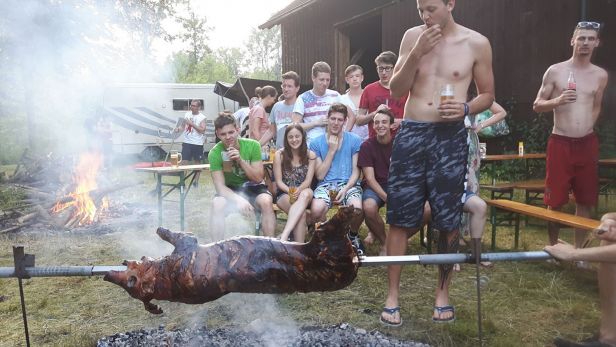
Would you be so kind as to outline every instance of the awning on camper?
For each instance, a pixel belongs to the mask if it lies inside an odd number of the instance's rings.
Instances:
[[[234,84],[218,81],[215,83],[214,93],[221,96],[237,102],[242,106],[248,106],[250,98],[255,97],[255,88],[269,85],[277,89],[279,96],[282,93],[280,81],[263,80],[239,77]],[[310,86],[300,85],[300,89],[299,94],[311,88]]]
[[[214,92],[219,95],[237,102],[242,106],[247,106],[251,97],[255,96],[255,88],[270,85],[276,88],[279,94],[281,93],[280,81],[272,81],[239,77],[234,84],[224,83],[226,82],[217,81],[215,85]]]

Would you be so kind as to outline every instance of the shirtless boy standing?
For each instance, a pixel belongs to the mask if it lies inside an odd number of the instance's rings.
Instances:
[[[462,208],[461,199],[464,187],[467,155],[466,132],[463,121],[464,116],[482,111],[490,107],[494,99],[494,88],[491,47],[487,38],[474,31],[455,23],[452,13],[456,0],[417,0],[417,8],[424,24],[407,30],[402,40],[399,55],[390,84],[392,97],[400,97],[411,94],[405,106],[404,119],[394,142],[388,186],[387,217],[390,229],[387,239],[387,255],[404,255],[407,248],[407,235],[416,233],[421,224],[424,202],[428,200],[432,208],[434,228],[440,231],[438,239],[438,253],[456,253],[459,241],[459,228]],[[450,322],[455,319],[453,306],[449,304],[448,290],[452,265],[441,265],[439,269],[439,277],[432,319],[436,322]],[[395,326],[401,325],[400,307],[398,303],[401,265],[393,265],[388,268],[389,282],[388,295],[380,318],[382,323]],[[473,79],[477,88],[477,97],[468,103],[465,102],[468,88]],[[449,85],[452,97],[442,103],[438,98],[444,85]]]
[[[547,144],[545,203],[550,209],[558,210],[569,201],[569,190],[573,191],[576,203],[576,215],[590,217],[591,208],[596,204],[598,196],[598,165],[599,147],[597,135],[592,130],[599,116],[603,95],[608,79],[607,71],[591,63],[591,57],[594,50],[599,44],[599,22],[580,22],[576,26],[571,39],[573,54],[569,60],[552,65],[546,71],[533,108],[535,112],[553,112],[554,126]],[[558,242],[559,226],[551,222],[548,226],[549,241],[552,246]],[[575,230],[575,246],[580,248],[588,233],[583,230]],[[578,262],[578,266],[585,267],[585,262]]]

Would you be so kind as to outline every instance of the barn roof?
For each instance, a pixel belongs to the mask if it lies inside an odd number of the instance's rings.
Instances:
[[[288,16],[301,10],[309,6],[314,3],[320,0],[294,0],[288,5],[283,9],[274,14],[269,20],[259,26],[259,29],[269,29],[274,26],[280,24],[282,20]]]

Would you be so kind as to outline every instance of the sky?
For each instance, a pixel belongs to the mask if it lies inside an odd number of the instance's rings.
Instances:
[[[206,16],[208,26],[214,27],[209,36],[209,46],[213,49],[225,47],[242,47],[250,34],[252,28],[256,28],[265,22],[275,13],[284,8],[294,0],[270,0],[264,1],[242,0],[191,0],[191,6],[199,16]],[[171,46],[167,43],[159,42],[154,48],[157,54],[159,60],[164,61],[170,54],[183,48],[182,43],[175,43]]]
[[[272,15],[287,6],[293,0],[270,0],[264,1],[242,0],[191,0],[191,6],[196,10],[198,14],[205,16],[210,26],[214,26],[215,30],[210,35],[210,44],[212,48],[225,47],[240,47],[248,37],[252,28],[255,28],[267,21]]]

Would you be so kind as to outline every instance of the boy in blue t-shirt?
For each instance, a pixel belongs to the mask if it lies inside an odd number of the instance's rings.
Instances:
[[[327,112],[327,128],[326,133],[319,136],[310,142],[310,149],[317,155],[316,170],[316,176],[319,182],[314,192],[314,199],[311,206],[313,221],[325,221],[326,213],[333,204],[350,205],[358,209],[362,209],[362,190],[358,182],[360,171],[357,165],[359,150],[362,142],[360,137],[352,133],[344,131],[344,127],[348,115],[346,106],[340,103],[334,103]],[[351,223],[351,232],[349,236],[359,254],[363,254],[364,250],[357,233],[363,219],[363,215],[357,215]]]

